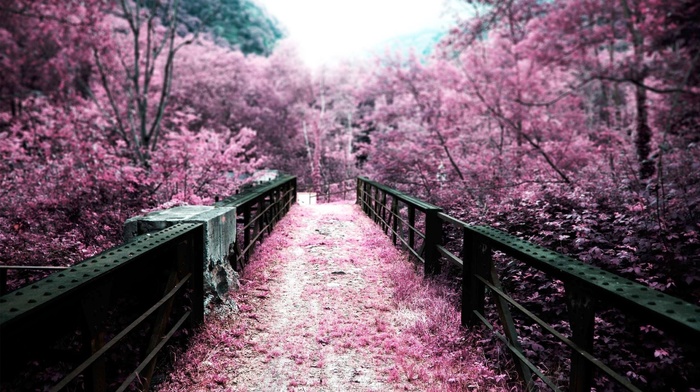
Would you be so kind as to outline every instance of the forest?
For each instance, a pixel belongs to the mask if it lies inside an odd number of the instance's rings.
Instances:
[[[236,192],[256,171],[272,169],[297,176],[300,189],[326,194],[343,181],[362,175],[433,203],[469,224],[491,225],[698,305],[700,297],[700,3],[690,0],[497,0],[469,1],[475,16],[456,22],[429,57],[388,53],[383,56],[314,71],[306,67],[274,18],[249,0],[0,0],[0,265],[69,265],[121,242],[123,221],[141,212],[181,204],[209,204]],[[612,338],[609,347],[630,370],[627,376],[654,390],[669,390],[675,381],[663,376],[665,370],[683,365],[686,359],[654,330],[642,327],[638,337],[661,363],[647,364]],[[552,289],[537,279],[516,272],[513,284],[544,295]],[[15,276],[14,285],[27,283],[26,276]]]

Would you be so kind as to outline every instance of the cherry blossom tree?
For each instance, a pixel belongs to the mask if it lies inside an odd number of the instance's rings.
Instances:
[[[100,103],[113,125],[114,132],[126,143],[140,164],[147,165],[152,151],[157,148],[162,129],[162,123],[172,86],[175,58],[178,51],[193,41],[194,37],[192,34],[184,39],[178,39],[178,0],[138,1],[120,0],[109,13],[114,16],[106,18],[111,28],[111,34],[104,33],[103,38],[110,44],[93,48],[94,62],[98,72],[100,91],[92,95],[96,102]]]
[[[99,127],[107,125],[98,110],[88,101],[67,110],[40,102],[26,102],[22,115],[12,118],[10,113],[1,113],[3,127],[0,132],[1,173],[3,202],[0,208],[0,222],[9,230],[3,230],[0,243],[0,260],[5,264],[69,265],[119,242],[121,237],[121,226],[126,218],[149,205],[146,173],[140,168],[132,166],[129,158],[118,145],[112,144]]]
[[[175,53],[187,42],[174,36],[174,14],[162,14],[170,3],[118,3],[121,17],[113,15],[113,9],[100,2],[69,2],[62,6],[49,2],[5,1],[1,5],[2,66],[10,78],[0,80],[3,94],[0,109],[0,167],[3,203],[0,209],[0,222],[9,229],[0,237],[0,258],[4,264],[67,265],[121,241],[121,225],[126,218],[163,203],[211,203],[218,197],[231,195],[241,185],[240,174],[250,172],[261,165],[262,155],[256,152],[254,130],[216,119],[203,125],[201,113],[191,103],[180,100],[172,109],[166,110],[172,80],[178,79],[174,70]],[[197,77],[219,70],[205,63],[206,71]],[[216,45],[208,43],[208,51],[216,54]],[[150,144],[142,143],[143,129]],[[138,5],[152,7],[139,10]],[[164,149],[153,149],[161,143]]]
[[[478,41],[479,34],[506,37],[517,47],[521,56],[536,59],[539,63],[566,68],[576,79],[558,94],[566,94],[588,90],[588,99],[596,114],[595,125],[614,128],[634,134],[634,142],[638,165],[638,176],[644,182],[654,176],[660,154],[652,152],[656,143],[653,136],[663,130],[654,130],[649,93],[657,95],[652,99],[678,101],[678,94],[696,96],[689,78],[697,68],[697,60],[688,44],[674,48],[671,44],[681,31],[688,32],[689,22],[674,23],[671,18],[678,18],[678,10],[682,9],[697,13],[697,8],[686,2],[633,1],[623,0],[609,2],[593,0],[573,0],[541,3],[526,0],[513,2],[481,2],[487,11],[474,20],[468,21],[452,38],[453,48],[460,48]],[[624,116],[625,109],[631,109],[632,116]]]
[[[693,22],[679,10],[695,16],[697,8],[685,2],[512,1],[487,3],[477,18],[465,22],[448,36],[438,57],[430,59],[385,59],[377,64],[375,75],[364,87],[364,100],[371,103],[363,116],[369,139],[366,171],[374,177],[425,197],[466,221],[499,226],[671,294],[696,302],[698,231],[696,226],[700,179],[694,169],[700,161],[697,145],[697,84],[695,80],[697,41]],[[655,375],[655,365],[643,360],[638,349],[615,340],[614,349],[625,353],[638,368],[630,375],[650,388],[669,389],[671,382]],[[513,285],[530,292],[547,293],[548,288],[533,276],[523,282],[515,275]],[[669,345],[644,332],[647,348]],[[624,320],[615,320],[614,334],[630,333]],[[679,354],[673,354],[675,366],[681,361]]]
[[[0,88],[0,110],[8,111],[14,115],[20,115],[25,101],[37,96],[50,96],[57,102],[64,101],[74,94],[85,96],[91,80],[91,47],[97,44],[95,31],[99,30],[102,0],[53,2],[39,1],[3,0],[0,4]]]

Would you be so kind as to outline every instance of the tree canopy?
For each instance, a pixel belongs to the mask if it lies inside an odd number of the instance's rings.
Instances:
[[[0,227],[0,263],[26,263],[66,265],[119,242],[122,221],[138,211],[183,203],[208,203],[236,192],[250,174],[262,169],[277,169],[297,176],[300,189],[324,193],[355,175],[368,176],[438,205],[465,222],[492,225],[694,303],[700,301],[700,171],[700,3],[688,0],[523,0],[474,2],[474,16],[456,24],[428,57],[394,52],[373,60],[341,64],[312,74],[293,47],[277,40],[284,34],[276,22],[254,3],[244,0],[0,0]],[[700,374],[676,345],[652,330],[619,325],[626,322],[609,314],[611,339],[603,348],[635,383],[651,390],[687,389]],[[533,274],[514,269],[508,287],[540,298],[561,295],[552,285]],[[564,360],[554,352],[532,349],[551,369]],[[532,304],[553,315],[558,310],[534,298]],[[623,335],[636,335],[640,344],[621,343]],[[656,362],[643,360],[640,352],[652,353]]]
[[[196,21],[185,18],[187,27],[192,31],[203,26],[205,30],[224,40],[229,44],[247,54],[251,53],[263,55],[271,54],[277,41],[284,36],[283,30],[277,21],[260,6],[251,0],[188,0],[182,2],[182,8],[185,14],[195,17]]]

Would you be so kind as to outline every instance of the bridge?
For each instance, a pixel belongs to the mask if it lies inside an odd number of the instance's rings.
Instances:
[[[312,390],[343,390],[440,389],[436,380],[420,382],[421,367],[441,366],[426,347],[420,360],[407,354],[406,347],[418,346],[416,341],[401,340],[402,315],[391,313],[397,279],[409,279],[400,265],[411,265],[411,274],[427,283],[448,277],[460,294],[453,327],[466,336],[472,330],[487,328],[509,353],[522,390],[590,391],[595,377],[607,377],[623,390],[640,391],[627,377],[595,354],[596,317],[611,310],[655,327],[686,345],[690,361],[697,361],[700,321],[700,307],[490,227],[467,224],[445,213],[441,208],[366,178],[357,178],[354,203],[296,207],[296,178],[285,176],[218,202],[217,207],[230,208],[236,217],[235,244],[227,256],[229,265],[247,279],[240,293],[238,318],[249,323],[238,325],[222,338],[231,357],[249,359],[228,370],[237,377],[216,374],[214,387],[267,390],[306,386]],[[0,362],[3,390],[22,390],[21,377],[50,382],[49,390],[148,390],[167,356],[159,355],[168,344],[185,344],[192,333],[216,318],[205,317],[207,225],[184,220],[132,240],[0,297]],[[562,331],[559,321],[538,315],[508,283],[503,262],[535,271],[538,279],[548,279],[561,295],[541,300],[560,302],[567,330]],[[537,327],[548,342],[553,341],[568,352],[567,379],[564,386],[534,362],[523,344],[522,330]],[[383,366],[386,373],[401,366],[412,369],[417,379],[379,377]],[[251,332],[257,350],[239,343],[243,329]],[[264,345],[282,336],[289,345]],[[272,304],[252,312],[250,304],[263,302]],[[262,318],[275,327],[256,329]],[[328,348],[340,343],[342,355]],[[276,260],[275,266],[265,266],[262,260]],[[445,376],[445,387],[457,379]],[[367,320],[374,320],[374,327],[367,330]],[[314,366],[294,367],[300,361]],[[293,220],[283,218],[292,210]],[[159,379],[166,385],[178,382]],[[343,325],[335,325],[340,314]]]

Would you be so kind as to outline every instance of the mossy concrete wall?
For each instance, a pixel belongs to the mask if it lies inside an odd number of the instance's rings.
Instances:
[[[194,206],[180,206],[153,212],[146,215],[133,217],[127,220],[124,225],[124,239],[126,243],[137,236],[157,231],[181,222],[203,223],[205,227],[204,238],[205,265],[203,266],[204,278],[205,310],[210,310],[216,305],[223,305],[235,307],[228,294],[230,290],[236,290],[239,285],[238,275],[233,269],[230,262],[233,252],[236,236],[236,209],[232,207]]]

